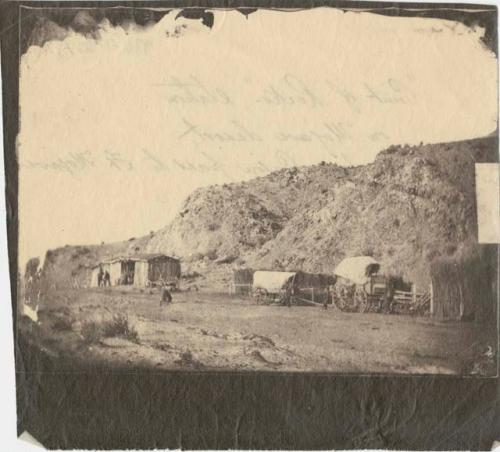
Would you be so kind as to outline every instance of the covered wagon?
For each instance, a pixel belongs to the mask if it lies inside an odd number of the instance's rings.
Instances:
[[[294,303],[298,304],[319,303],[323,303],[329,299],[329,290],[336,280],[332,275],[316,274],[308,273],[300,271],[293,272],[279,271],[256,271],[253,276],[252,296],[259,302],[270,302],[276,301],[283,304]]]
[[[354,312],[381,311],[386,305],[390,304],[391,294],[391,286],[387,277],[379,273],[381,265],[373,258],[369,256],[357,256],[344,259],[335,269],[334,272],[337,277],[334,293],[334,301],[338,308],[344,311]]]

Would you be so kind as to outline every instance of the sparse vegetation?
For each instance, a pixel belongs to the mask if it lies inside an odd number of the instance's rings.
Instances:
[[[157,350],[163,351],[167,351],[172,350],[172,346],[171,346],[167,343],[160,343],[156,342],[152,344],[152,347]]]
[[[454,322],[437,322],[423,318],[416,321],[406,316],[383,316],[376,314],[359,314],[355,315],[298,306],[286,311],[279,308],[266,308],[250,303],[246,295],[182,292],[175,297],[174,311],[159,309],[157,296],[147,297],[134,291],[128,293],[126,299],[113,289],[107,293],[80,290],[62,289],[51,293],[51,307],[43,311],[41,323],[35,328],[30,320],[19,322],[23,334],[31,334],[34,341],[50,351],[76,354],[74,359],[109,365],[112,369],[115,364],[159,366],[163,369],[198,369],[269,370],[279,363],[282,370],[303,370],[347,372],[458,373],[488,375],[496,362],[496,328],[487,329],[474,322],[464,322],[459,326]],[[72,332],[61,335],[55,334],[52,325],[58,317],[74,318],[73,331],[81,332],[81,337]],[[136,345],[123,339],[139,340],[132,321],[132,314],[141,320],[141,342]],[[85,352],[80,353],[83,340],[87,345]],[[277,329],[286,316],[286,327]],[[110,314],[123,312],[125,305],[129,314]],[[71,296],[70,308],[65,304]],[[109,339],[105,336],[113,336],[119,339]]]
[[[104,337],[122,337],[130,341],[135,343],[139,342],[139,337],[137,332],[134,327],[130,325],[127,314],[117,313],[113,315],[111,320],[104,322],[103,327],[103,333]]]
[[[93,320],[89,320],[82,323],[81,333],[83,340],[86,344],[96,344],[100,342],[103,336],[102,333],[102,326],[98,322]]]
[[[121,337],[135,343],[139,343],[139,335],[135,328],[129,324],[128,315],[121,313],[115,313],[111,319],[104,319],[100,321],[93,320],[85,321],[82,325],[81,334],[85,343],[90,344],[99,343],[103,338],[116,337]]]
[[[194,357],[192,353],[189,349],[181,353],[179,359],[174,362],[177,364],[183,367],[200,368],[204,367],[203,363],[194,358]]]
[[[57,332],[60,332],[71,331],[73,327],[73,322],[71,318],[69,317],[63,316],[65,317],[60,317],[55,320],[52,326],[52,329]]]

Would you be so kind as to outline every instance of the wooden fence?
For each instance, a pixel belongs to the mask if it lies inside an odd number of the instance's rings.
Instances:
[[[413,283],[411,291],[402,291],[396,290],[394,291],[393,302],[397,304],[405,306],[409,308],[425,307],[428,303],[430,307],[430,314],[433,315],[433,294],[432,283],[429,287],[428,291],[419,293],[416,286]]]
[[[402,291],[398,290],[394,291],[393,302],[409,310],[422,308],[429,304],[430,308],[430,314],[433,315],[434,309],[433,289],[431,284],[426,292],[417,292],[417,285],[412,285],[412,291]],[[291,297],[300,302],[313,305],[323,305],[324,301],[329,302],[330,292],[328,287],[302,287]],[[251,295],[252,287],[252,283],[230,283],[230,294],[242,294]]]
[[[307,303],[319,304],[321,305],[326,302],[329,302],[330,294],[328,287],[314,287],[302,288],[302,287],[298,289],[298,294],[294,295],[294,298]]]

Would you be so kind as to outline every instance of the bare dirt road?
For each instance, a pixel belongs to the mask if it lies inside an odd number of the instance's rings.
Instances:
[[[160,307],[158,291],[107,288],[56,291],[47,295],[39,313],[40,325],[33,325],[26,318],[20,322],[21,334],[25,334],[47,352],[58,356],[113,365],[147,366],[162,369],[175,369],[251,371],[303,371],[348,373],[455,374],[463,372],[470,358],[470,350],[488,345],[481,342],[481,331],[471,323],[451,322],[436,322],[426,318],[393,315],[344,313],[332,308],[265,306],[256,305],[248,298],[220,294],[188,292],[174,294],[174,303]],[[90,343],[81,334],[90,321],[97,325],[118,315],[126,316],[130,328],[138,334],[132,338],[118,335],[111,337],[99,337]]]

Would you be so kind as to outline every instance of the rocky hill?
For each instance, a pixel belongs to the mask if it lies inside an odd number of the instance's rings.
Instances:
[[[137,247],[143,252],[161,252],[181,257],[185,271],[196,271],[204,276],[207,285],[227,284],[231,268],[239,266],[258,268],[293,269],[330,273],[342,258],[366,253],[380,260],[387,271],[424,285],[429,281],[429,263],[438,256],[452,255],[468,243],[473,242],[477,234],[474,163],[498,161],[498,140],[496,136],[482,138],[452,143],[411,146],[393,146],[381,152],[372,164],[348,168],[328,163],[306,167],[288,168],[245,182],[198,189],[187,198],[181,210],[170,224],[150,236],[141,238],[138,245],[130,243],[116,244],[114,248],[132,250]],[[68,251],[52,251],[50,262],[55,266]],[[93,248],[91,260],[95,260],[100,253]]]
[[[142,237],[140,238],[131,238],[127,241],[108,244],[81,246],[72,246],[68,245],[54,250],[47,251],[43,264],[43,272],[46,277],[48,285],[54,287],[65,287],[77,285],[84,286],[89,283],[93,267],[102,261],[118,255],[131,254],[139,251],[145,247],[149,237]]]

